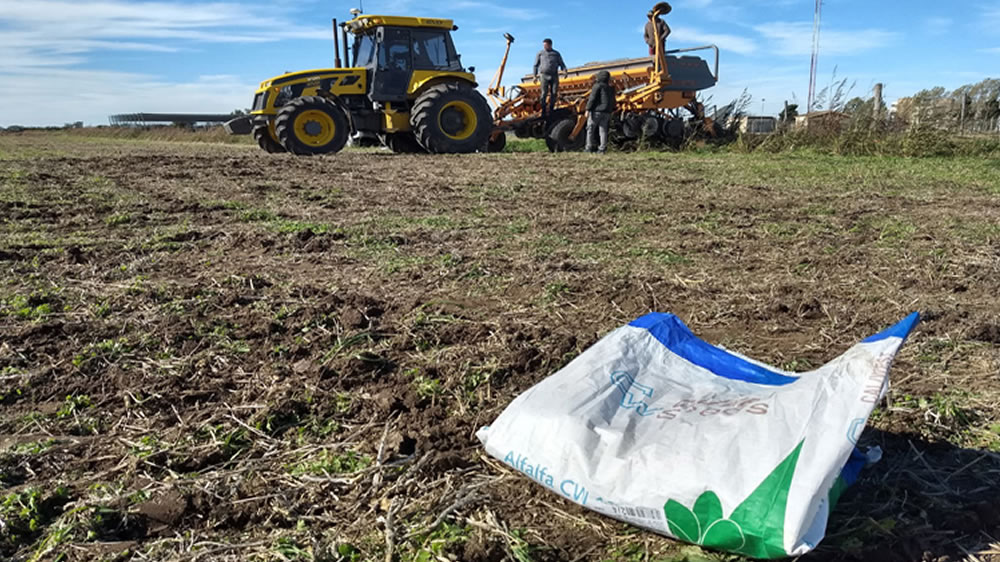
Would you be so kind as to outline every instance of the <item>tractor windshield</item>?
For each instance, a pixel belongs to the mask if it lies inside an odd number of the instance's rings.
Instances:
[[[418,69],[435,70],[447,70],[458,71],[462,70],[449,35],[445,32],[433,30],[412,30],[412,46],[414,67]]]
[[[354,48],[355,59],[353,65],[355,68],[371,66],[374,62],[375,56],[375,38],[373,33],[367,33],[356,37]]]

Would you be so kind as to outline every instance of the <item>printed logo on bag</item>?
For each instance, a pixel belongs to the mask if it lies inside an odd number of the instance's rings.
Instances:
[[[586,487],[570,478],[559,479],[553,475],[550,469],[543,465],[533,462],[526,456],[511,450],[503,457],[503,462],[526,475],[540,484],[560,493],[567,498],[586,507],[589,499],[589,492]]]
[[[786,506],[792,480],[804,439],[727,517],[723,517],[723,509],[717,494],[710,490],[704,491],[690,508],[674,500],[668,500],[664,506],[664,511],[670,532],[679,539],[704,546],[744,554],[756,558],[779,558],[788,555],[784,549],[784,530]]]
[[[871,404],[877,403],[882,397],[886,389],[887,375],[892,363],[892,356],[887,357],[883,356],[875,360],[862,395],[860,401]]]
[[[660,409],[657,408],[650,408],[648,404],[643,401],[643,397],[648,398],[652,398],[654,392],[653,388],[637,383],[633,377],[628,373],[624,371],[614,371],[610,376],[613,386],[616,386],[622,395],[620,402],[620,407],[629,410],[635,410],[638,415],[643,416],[648,416],[652,415]]]
[[[754,415],[766,415],[769,411],[769,405],[766,399],[750,396],[744,396],[729,398],[714,393],[697,399],[693,398],[680,400],[670,408],[662,411],[657,415],[657,419],[672,420],[685,414],[696,415],[704,417],[717,416],[731,416],[743,413]]]

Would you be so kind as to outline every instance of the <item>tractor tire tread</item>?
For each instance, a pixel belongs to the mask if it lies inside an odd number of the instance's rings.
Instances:
[[[281,146],[289,152],[301,156],[305,156],[333,152],[338,152],[345,146],[350,135],[350,125],[346,115],[336,104],[324,98],[317,96],[303,96],[292,100],[283,106],[279,111],[275,119],[275,133]],[[339,120],[334,140],[320,150],[313,150],[294,139],[293,132],[293,126],[294,118],[298,111],[309,106],[313,106],[327,111],[335,121]]]
[[[287,152],[282,145],[272,138],[268,125],[259,125],[253,128],[252,134],[259,147],[269,153],[274,154]]]
[[[480,93],[467,85],[458,83],[446,83],[430,87],[418,97],[411,110],[411,126],[420,145],[430,153],[468,153],[485,149],[492,126],[492,113],[487,102]],[[449,98],[462,100],[470,104],[477,115],[476,128],[468,139],[456,140],[448,138],[444,133],[434,126],[440,106]]]

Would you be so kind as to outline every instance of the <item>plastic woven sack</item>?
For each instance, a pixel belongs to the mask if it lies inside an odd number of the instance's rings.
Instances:
[[[888,373],[894,356],[920,317],[916,312],[894,326],[851,347],[846,353],[813,371],[792,374],[701,341],[673,314],[651,313],[613,331],[560,370],[517,397],[492,424],[476,433],[489,453],[548,489],[592,510],[683,541],[762,559],[800,555],[813,549],[824,536],[829,513],[843,489],[853,482],[867,459],[855,446],[874,406],[888,389]]]

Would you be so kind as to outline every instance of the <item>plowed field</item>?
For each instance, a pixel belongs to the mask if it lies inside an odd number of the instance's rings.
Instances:
[[[671,541],[580,509],[485,455],[474,435],[522,391],[553,372],[607,332],[649,311],[675,312],[703,339],[789,370],[808,371],[915,310],[924,317],[891,370],[892,392],[874,415],[861,445],[880,445],[885,454],[841,500],[822,546],[806,560],[1000,560],[1000,162],[974,159],[857,159],[798,154],[507,154],[426,157],[352,150],[332,157],[296,158],[241,146],[117,141],[34,133],[0,138],[0,560],[732,560]]]

